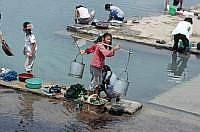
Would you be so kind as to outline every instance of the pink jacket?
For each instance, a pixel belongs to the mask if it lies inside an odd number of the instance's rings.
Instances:
[[[104,43],[96,43],[98,44],[93,44],[86,49],[85,51],[87,54],[92,53],[93,53],[93,56],[92,56],[90,64],[95,67],[100,68],[102,68],[105,63],[105,57],[109,57],[114,56],[114,51],[112,48],[111,50],[104,48],[106,47],[102,44]]]

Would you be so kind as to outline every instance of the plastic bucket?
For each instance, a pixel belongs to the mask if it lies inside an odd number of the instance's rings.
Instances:
[[[177,10],[177,7],[172,5],[170,5],[169,8],[169,14],[171,15],[175,15]]]
[[[83,58],[82,56],[82,61],[81,62],[77,62],[76,60],[78,55],[77,55],[75,60],[74,60],[71,62],[69,75],[76,78],[82,78],[84,70],[85,64],[83,64]]]
[[[113,86],[113,91],[122,95],[126,96],[126,95],[128,88],[129,84],[128,80],[120,79],[121,78],[116,78],[116,79]]]
[[[70,71],[69,75],[77,78],[82,78],[84,70],[85,64],[79,62],[73,61],[72,60],[70,67]]]
[[[179,48],[184,48],[184,46],[182,40],[179,40],[178,47]],[[193,42],[189,41],[189,48],[192,48],[192,43]]]
[[[26,78],[27,79],[33,78],[33,74],[29,73],[21,73],[17,75],[19,76],[18,77],[19,81],[24,82],[25,82]]]
[[[120,78],[120,77],[122,73],[119,75],[120,76],[116,78],[114,83],[113,86],[113,91],[116,93],[120,94],[124,96],[126,96],[126,95],[129,85],[130,82],[128,80],[128,73],[125,71],[127,74],[127,79],[124,79]]]

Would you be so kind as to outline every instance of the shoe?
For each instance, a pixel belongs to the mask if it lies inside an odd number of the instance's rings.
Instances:
[[[156,40],[156,43],[162,44],[166,44],[166,41],[164,40]]]

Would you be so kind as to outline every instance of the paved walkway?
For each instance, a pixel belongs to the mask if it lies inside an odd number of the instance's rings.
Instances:
[[[200,115],[200,75],[191,80],[184,83],[176,86],[168,91],[156,97],[150,102],[170,107],[193,113],[198,114]]]

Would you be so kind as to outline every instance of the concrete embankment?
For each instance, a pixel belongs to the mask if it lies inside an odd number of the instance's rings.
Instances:
[[[73,33],[80,33],[90,35],[96,35],[101,34],[105,32],[108,32],[112,34],[114,38],[130,41],[152,46],[157,47],[168,49],[172,49],[173,43],[171,33],[178,23],[179,21],[184,20],[184,16],[172,16],[167,14],[167,15],[154,16],[150,17],[137,18],[138,23],[134,23],[134,18],[129,18],[126,23],[125,23],[121,26],[111,26],[110,25],[108,29],[98,29],[93,26],[87,25],[84,26],[78,25],[67,26],[67,30]],[[200,18],[199,20],[197,16],[193,16],[193,31],[191,39],[193,46],[191,49],[191,53],[198,54],[200,54],[200,51],[196,49],[196,45],[200,40],[200,32],[199,28],[200,26]],[[163,40],[166,42],[165,44],[157,43],[158,40]]]
[[[64,94],[69,87],[65,86],[64,85],[65,89],[61,89],[61,93],[59,94],[45,94],[42,89],[44,89],[45,86],[50,86],[51,83],[44,83],[42,87],[43,88],[37,89],[30,89],[26,87],[24,82],[21,82],[17,80],[16,81],[12,81],[8,82],[6,81],[0,80],[0,86],[10,88],[17,90],[19,90],[25,92],[29,92],[33,94],[36,94],[41,96],[45,96],[51,98],[62,100],[67,100],[64,96]],[[127,100],[122,99],[119,103],[123,108],[123,110],[125,114],[129,114],[131,115],[135,113],[142,108],[142,104],[139,102]],[[105,106],[106,109],[107,107],[107,110],[110,110],[111,106],[111,104],[109,101]]]
[[[159,95],[150,101],[153,103],[155,103],[157,104],[166,106],[177,109],[192,113],[194,113],[200,115],[200,98],[199,100],[200,94],[200,87],[199,89],[200,83],[200,75],[191,80],[184,83],[176,86],[170,89],[170,90],[163,93]]]

